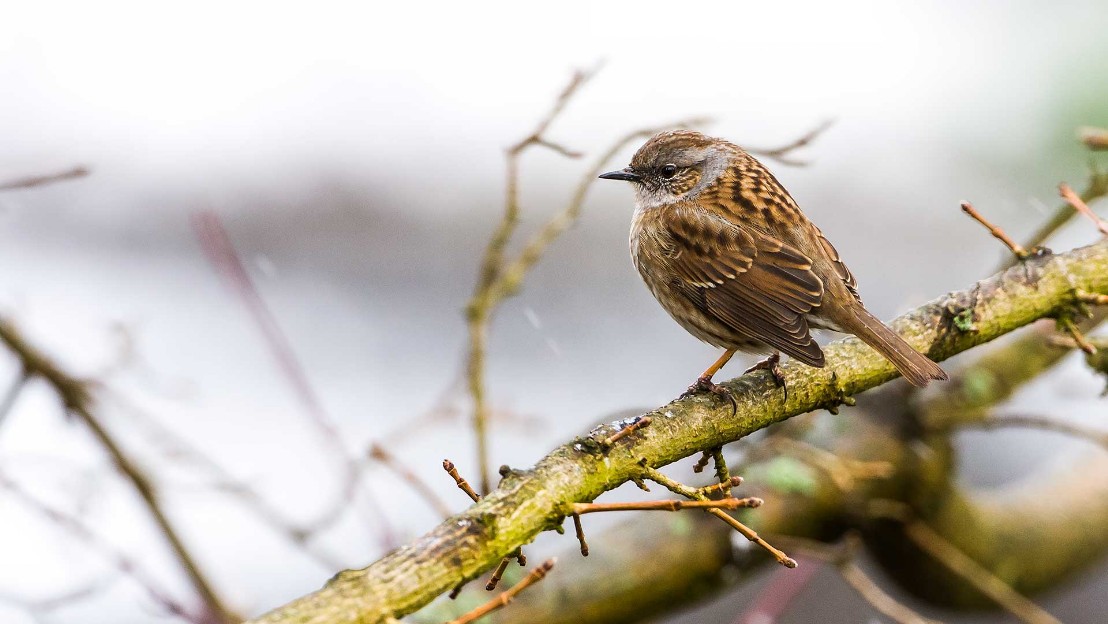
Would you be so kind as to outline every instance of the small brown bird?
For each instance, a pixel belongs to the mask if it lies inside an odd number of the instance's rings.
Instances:
[[[731,397],[712,377],[738,351],[773,354],[750,370],[769,369],[778,385],[785,386],[778,365],[781,351],[810,366],[824,367],[824,354],[811,335],[810,328],[823,328],[855,335],[884,356],[914,385],[925,386],[931,379],[947,379],[945,372],[866,310],[858,294],[856,281],[833,246],[805,215],[773,175],[757,160],[735,144],[693,131],[681,130],[658,133],[639,149],[626,169],[602,174],[600,178],[633,182],[637,201],[630,236],[631,257],[647,285],[664,308],[681,326],[702,341],[727,350],[682,396],[705,390]]]

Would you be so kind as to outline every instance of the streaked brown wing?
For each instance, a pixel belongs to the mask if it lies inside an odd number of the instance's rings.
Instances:
[[[857,281],[843,261],[835,248],[817,227],[817,232],[819,236],[818,240],[826,253],[837,273],[841,278],[851,293],[860,301],[860,296],[857,289]]]
[[[701,312],[739,333],[753,337],[807,364],[818,367],[824,364],[823,353],[811,336],[805,315],[820,304],[824,285],[811,269],[811,261],[800,252],[767,235],[741,227],[713,214],[677,208],[670,212],[664,222],[668,231],[667,254],[671,259],[671,268],[682,282],[682,292]]]

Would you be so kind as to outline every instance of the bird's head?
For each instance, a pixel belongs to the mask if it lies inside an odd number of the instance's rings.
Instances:
[[[691,130],[663,131],[649,139],[633,156],[630,166],[623,169],[602,174],[599,178],[628,181],[634,184],[640,209],[646,209],[691,198],[715,182],[727,167],[733,154],[729,143]]]

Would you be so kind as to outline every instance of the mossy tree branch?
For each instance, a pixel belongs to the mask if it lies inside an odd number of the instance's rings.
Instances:
[[[733,416],[731,406],[713,397],[691,397],[652,411],[653,425],[620,441],[605,455],[596,442],[614,433],[612,426],[601,426],[584,439],[567,443],[551,452],[531,469],[510,473],[496,490],[476,504],[366,568],[339,573],[321,589],[254,620],[266,624],[380,623],[415,611],[446,590],[490,568],[518,546],[529,542],[539,533],[559,526],[576,502],[586,502],[642,474],[642,466],[658,467],[744,437],[769,425],[815,409],[838,406],[844,398],[885,383],[897,375],[891,365],[857,339],[847,338],[827,346],[827,368],[816,369],[792,362],[784,367],[790,390],[787,400],[764,371],[726,382],[739,406]],[[1032,258],[1021,265],[977,283],[972,288],[943,296],[897,319],[892,325],[911,343],[940,361],[1040,319],[1058,314],[1074,306],[1077,291],[1108,293],[1108,243],[1103,242],[1063,254]],[[972,325],[954,322],[954,317],[972,318]]]

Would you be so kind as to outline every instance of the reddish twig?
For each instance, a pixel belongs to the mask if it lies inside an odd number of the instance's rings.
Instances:
[[[746,538],[772,555],[778,563],[788,568],[797,568],[797,562],[759,536],[757,533],[720,509],[710,508],[706,512],[715,516],[726,523]],[[655,469],[648,466],[643,466],[643,476],[663,486],[675,493],[697,501],[706,501],[706,496],[696,489],[677,482]],[[759,501],[755,506],[760,506],[763,502],[759,499],[753,499]]]
[[[493,572],[485,587],[486,591],[493,591],[497,586],[511,560],[511,557],[505,557],[500,562]]]
[[[555,564],[556,559],[549,559],[533,570],[516,585],[502,593],[492,600],[447,624],[469,624],[492,612],[505,606],[517,595],[531,585],[543,579]]]
[[[989,230],[991,235],[999,240],[1018,258],[1022,260],[1030,256],[1030,252],[1012,239],[1000,228],[996,226],[984,218],[967,200],[961,203],[961,210]]]
[[[1108,236],[1108,222],[1103,219],[1089,208],[1085,201],[1073,191],[1073,190],[1066,182],[1059,185],[1059,195],[1078,212],[1089,218],[1103,235]]]
[[[652,420],[650,416],[642,416],[634,420],[629,424],[625,426],[612,435],[600,442],[600,446],[604,449],[610,449],[618,441],[640,429],[641,429],[651,424]]]
[[[465,479],[460,475],[455,466],[449,459],[443,459],[443,468],[454,480],[457,485],[473,502],[477,502],[481,497],[476,493]]]

